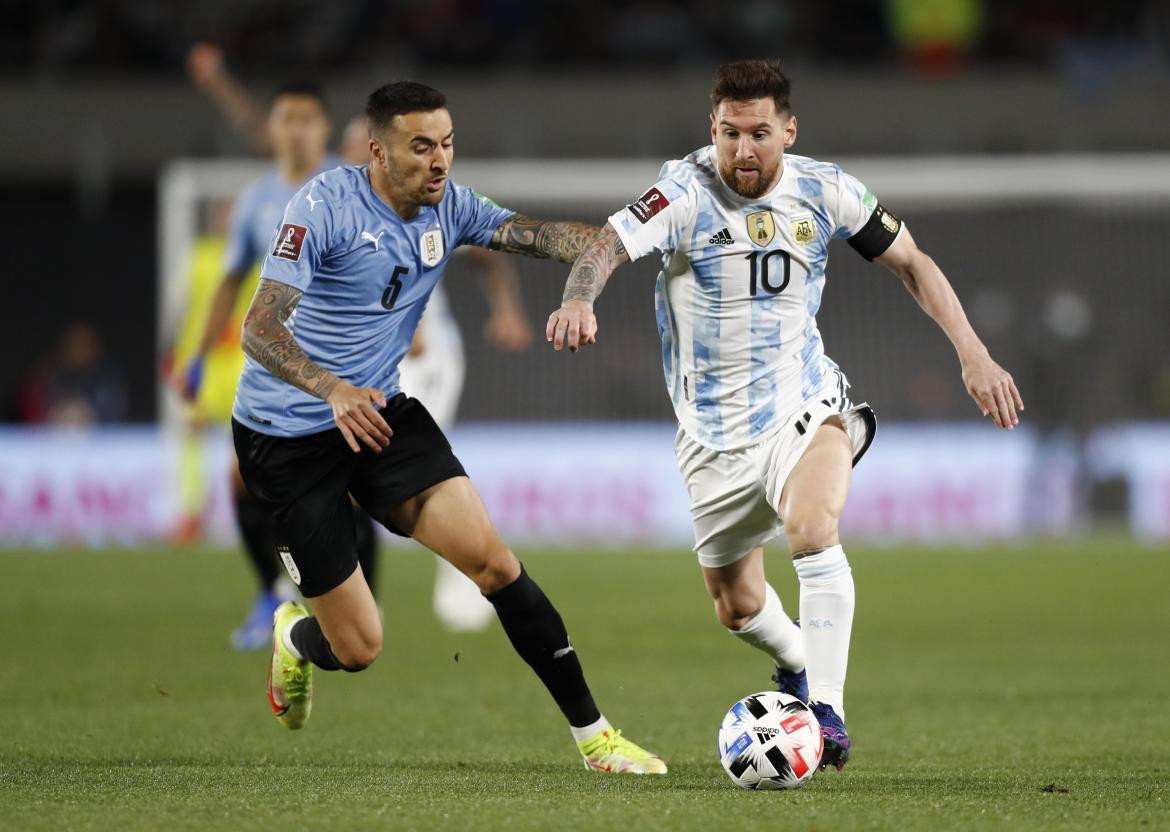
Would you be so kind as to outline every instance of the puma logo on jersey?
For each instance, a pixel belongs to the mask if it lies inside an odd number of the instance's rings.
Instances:
[[[375,251],[379,251],[379,245],[380,237],[385,233],[384,230],[379,232],[376,236],[367,231],[362,231],[359,238],[364,241],[368,241],[374,244]]]
[[[728,246],[733,245],[733,239],[729,232],[728,228],[724,227],[721,231],[709,238],[709,244],[720,246]]]
[[[553,656],[554,660],[562,658],[575,651],[570,642],[566,647],[554,651]]]
[[[315,205],[323,201],[322,199],[314,199],[312,195],[311,188],[305,197],[309,204],[311,212],[315,207]]]

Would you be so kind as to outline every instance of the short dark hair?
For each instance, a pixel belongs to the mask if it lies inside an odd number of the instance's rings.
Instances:
[[[771,97],[778,112],[791,112],[789,99],[791,83],[784,73],[781,60],[776,59],[752,59],[723,64],[717,70],[711,92],[712,109],[717,109],[720,103],[725,100],[742,101]]]
[[[281,97],[287,95],[309,97],[315,99],[323,111],[327,109],[327,102],[323,88],[316,82],[305,79],[296,79],[283,82],[274,90],[271,100],[273,104]]]
[[[367,97],[366,112],[371,131],[381,130],[389,126],[395,116],[417,112],[429,112],[446,107],[446,98],[443,93],[429,86],[413,81],[393,81],[378,88]]]

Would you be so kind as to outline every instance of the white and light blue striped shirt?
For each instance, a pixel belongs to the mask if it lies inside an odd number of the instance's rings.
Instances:
[[[786,153],[779,182],[765,196],[749,201],[728,188],[719,176],[713,145],[663,165],[658,182],[640,199],[608,218],[633,260],[658,251],[663,261],[656,287],[656,311],[666,383],[681,427],[699,443],[716,451],[743,448],[762,442],[793,412],[831,380],[836,365],[825,354],[815,318],[821,302],[830,239],[847,239],[864,227],[878,203],[863,185],[837,166]]]

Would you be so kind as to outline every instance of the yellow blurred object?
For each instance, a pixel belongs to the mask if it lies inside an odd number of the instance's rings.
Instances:
[[[204,361],[203,376],[196,403],[194,417],[201,422],[228,425],[238,379],[243,367],[244,358],[239,342],[242,323],[256,289],[259,271],[257,266],[241,286],[231,320]],[[175,359],[177,366],[184,367],[189,363],[200,342],[212,299],[223,277],[225,240],[221,236],[203,235],[195,241],[188,258],[188,292],[185,317],[176,342]]]
[[[890,32],[904,57],[915,69],[926,74],[947,74],[956,70],[963,62],[968,52],[974,47],[982,29],[984,17],[982,0],[889,0],[889,24]]]

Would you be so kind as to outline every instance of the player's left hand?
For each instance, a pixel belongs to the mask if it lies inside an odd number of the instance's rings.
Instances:
[[[967,391],[979,406],[983,415],[990,417],[996,426],[1010,430],[1019,422],[1018,411],[1024,411],[1024,404],[1011,375],[985,354],[973,359],[963,361],[962,375]]]
[[[507,353],[518,353],[530,348],[533,338],[532,327],[524,316],[511,309],[501,309],[490,316],[484,326],[484,338],[489,344]]]
[[[598,327],[592,304],[580,300],[564,302],[561,308],[551,314],[546,327],[546,339],[552,343],[555,350],[560,351],[565,345],[573,353],[583,346],[596,343]]]

